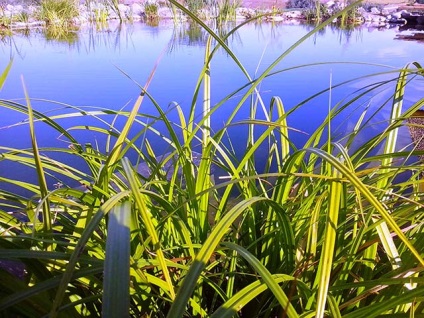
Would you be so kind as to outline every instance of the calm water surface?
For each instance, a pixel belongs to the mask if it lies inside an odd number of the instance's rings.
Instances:
[[[15,99],[24,104],[24,84],[35,109],[49,115],[76,111],[63,104],[90,111],[94,107],[129,110],[140,92],[138,85],[144,85],[155,64],[159,63],[148,91],[173,121],[178,122],[178,117],[174,107],[176,102],[185,110],[190,108],[194,89],[198,76],[203,66],[206,36],[199,28],[186,24],[175,28],[171,22],[156,27],[136,23],[131,25],[112,25],[100,31],[88,27],[73,35],[71,41],[60,41],[46,38],[42,31],[33,31],[28,35],[16,35],[0,43],[0,70],[4,69],[10,58],[13,58],[13,68],[0,95],[0,99]],[[362,27],[348,32],[329,27],[309,38],[287,56],[275,67],[276,71],[289,69],[301,65],[322,62],[341,62],[330,64],[324,64],[284,71],[265,80],[259,88],[266,107],[273,95],[281,97],[288,111],[309,96],[346,80],[402,67],[413,60],[424,64],[424,43],[396,40],[397,28],[381,30]],[[256,78],[280,55],[313,28],[302,25],[275,25],[263,23],[246,25],[228,39],[228,44],[252,78]],[[332,106],[356,90],[378,80],[393,78],[394,74],[386,74],[375,78],[363,78],[346,85],[310,102],[289,117],[289,125],[303,133],[293,132],[291,137],[300,146],[328,113],[329,102]],[[212,104],[217,103],[226,96],[247,83],[247,79],[225,51],[220,50],[211,62],[212,93]],[[0,145],[19,148],[31,146],[27,125],[14,125],[26,119],[23,115],[0,108]],[[393,92],[392,84],[354,105],[347,115],[334,123],[334,138],[342,138],[364,109],[377,110]],[[67,146],[65,142],[42,124],[36,126],[40,146]],[[212,125],[215,130],[220,129],[239,99],[239,93],[217,111],[213,118]],[[76,129],[71,132],[82,142],[97,143],[100,148],[104,147],[104,139],[98,134]],[[101,125],[97,119],[83,117],[72,117],[58,121],[65,127],[94,124]],[[417,80],[408,90],[406,106],[424,95],[424,81]],[[231,130],[233,144],[243,149],[246,132],[244,128],[236,127]],[[390,103],[378,111],[374,124],[388,119]],[[141,112],[151,115],[158,115],[152,103],[146,99],[141,108]],[[249,111],[247,104],[235,118],[241,120],[248,118]],[[158,141],[155,145],[159,154],[170,150],[166,145]],[[408,134],[404,130],[400,147],[410,142]],[[0,172],[3,176],[8,174],[6,163],[0,162]],[[379,131],[376,125],[369,127],[367,138]],[[110,122],[114,119],[110,116],[103,118]],[[356,62],[365,64],[350,64],[345,62]]]

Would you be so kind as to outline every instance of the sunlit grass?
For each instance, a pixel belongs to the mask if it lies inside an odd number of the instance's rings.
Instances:
[[[30,149],[7,148],[0,144],[1,163],[13,163],[32,170],[38,177],[38,182],[1,178],[2,183],[30,193],[28,197],[0,188],[0,259],[15,260],[28,271],[24,280],[0,268],[0,312],[27,317],[58,317],[103,316],[160,317],[313,317],[336,317],[419,316],[424,313],[423,294],[423,221],[422,165],[416,157],[424,152],[412,147],[397,152],[398,129],[424,105],[424,99],[417,99],[406,108],[403,104],[405,89],[412,79],[423,75],[422,66],[416,63],[386,73],[388,80],[363,87],[350,96],[331,105],[327,116],[302,145],[292,143],[291,119],[308,102],[350,83],[337,83],[287,110],[284,106],[284,98],[275,96],[266,105],[257,89],[263,79],[289,70],[276,70],[277,65],[302,42],[325,26],[321,25],[284,52],[254,81],[223,39],[192,14],[192,18],[210,34],[205,50],[205,61],[194,90],[190,110],[184,111],[177,105],[178,120],[174,123],[149,93],[149,84],[154,78],[156,65],[132,108],[127,111],[84,109],[48,117],[33,108],[29,97],[24,104],[0,99],[0,107],[25,114],[32,144]],[[365,139],[361,135],[371,122],[365,113],[358,117],[351,132],[341,140],[334,138],[332,124],[363,99],[377,94],[384,85],[394,92],[385,106],[391,108],[391,116],[379,134]],[[246,76],[246,85],[215,104],[211,104],[210,73],[218,46],[225,50]],[[69,144],[69,148],[42,148],[38,146],[36,124],[49,126]],[[232,139],[230,128],[235,125],[247,127],[246,147],[242,153],[235,153],[227,139]],[[238,103],[219,131],[210,130],[215,112],[226,105],[230,97]],[[73,133],[77,131],[97,131],[106,141],[104,149],[80,143]],[[68,117],[98,119],[99,125],[78,125],[65,129],[60,124],[61,118]],[[152,134],[166,143],[171,151],[163,156],[156,154]],[[148,117],[140,112],[147,98],[156,106],[158,115]],[[234,119],[243,107],[250,107],[250,117],[242,122]],[[268,161],[258,168],[257,154],[266,148]],[[61,183],[50,189],[45,179],[53,176]],[[55,160],[57,152],[73,159],[67,163]],[[6,79],[10,66],[0,75],[0,89]],[[214,179],[213,172],[220,170],[225,179]],[[155,123],[163,123],[164,131],[156,131]],[[120,128],[114,123],[122,118],[126,121]],[[129,153],[137,154],[136,161],[130,162]],[[177,9],[191,13],[175,1]],[[80,183],[85,187],[68,187],[72,183]],[[143,172],[134,162],[143,162]],[[195,118],[199,110],[203,115],[201,119]]]

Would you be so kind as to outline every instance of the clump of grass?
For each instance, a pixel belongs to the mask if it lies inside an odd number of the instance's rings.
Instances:
[[[5,4],[1,3],[0,6],[0,31],[2,30],[9,29],[12,22],[12,16],[9,15],[9,16],[5,14]]]
[[[42,0],[40,4],[40,8],[38,14],[39,19],[46,21],[47,25],[54,25],[60,27],[66,28],[72,24],[72,20],[79,15],[77,3],[72,0]]]
[[[144,12],[146,16],[146,19],[150,21],[159,19],[158,10],[159,10],[159,6],[157,2],[155,1],[146,1],[146,3],[144,5]]]
[[[310,100],[352,82],[336,84],[286,111],[282,98],[275,96],[266,105],[257,89],[264,79],[289,70],[276,70],[277,65],[300,43],[330,23],[324,22],[283,53],[253,81],[225,40],[235,29],[222,38],[176,1],[172,3],[210,33],[206,47],[204,65],[194,90],[190,108],[185,112],[177,105],[178,122],[172,122],[148,91],[156,66],[130,111],[76,109],[72,116],[99,120],[99,126],[79,124],[67,129],[60,126],[61,115],[49,117],[34,109],[27,95],[25,104],[0,99],[0,107],[26,114],[31,143],[31,149],[1,148],[2,163],[13,162],[31,170],[39,179],[33,183],[1,177],[1,182],[22,188],[32,193],[28,198],[0,188],[0,259],[18,260],[27,272],[25,280],[0,268],[0,311],[6,314],[30,317],[87,316],[220,317],[322,317],[413,316],[423,314],[423,220],[422,165],[403,160],[423,153],[414,149],[396,150],[397,133],[408,117],[424,106],[424,99],[419,99],[404,108],[405,88],[413,77],[423,77],[423,68],[417,63],[387,73],[392,79],[366,86],[329,108],[328,115],[302,145],[292,144],[290,118]],[[381,87],[390,84],[394,94],[383,106],[390,107],[391,115],[382,132],[365,140],[359,138],[369,124],[365,113],[359,117],[352,131],[339,140],[332,135],[332,123],[358,102],[377,93]],[[225,50],[246,76],[246,84],[215,104],[211,104],[210,77],[211,62],[218,49]],[[68,148],[40,148],[37,143],[36,121],[53,129],[70,143]],[[225,140],[232,125],[245,126],[249,132],[243,153],[235,153]],[[98,131],[107,140],[105,150],[81,143],[74,137],[73,131]],[[210,129],[214,113],[232,98],[238,101],[222,128],[215,132]],[[172,152],[158,157],[146,131],[160,136]],[[56,160],[50,154],[59,152],[84,163],[84,169]],[[157,116],[141,114],[141,106],[147,97],[157,109]],[[214,167],[219,167],[228,177],[225,182],[215,183],[212,176]],[[268,160],[259,171],[256,153],[267,149]],[[250,111],[248,120],[235,121],[237,113],[246,105]],[[136,152],[143,169],[132,164],[127,158],[130,151]],[[62,186],[50,189],[46,180],[49,175],[61,181]],[[83,183],[84,189],[67,186],[70,181]],[[0,89],[6,78],[10,64],[0,77]],[[159,121],[167,129],[159,132],[154,127]],[[115,127],[118,118],[126,119],[122,128]],[[410,174],[406,181],[395,181],[405,172]],[[385,149],[377,155],[374,150],[380,146]],[[197,154],[193,145],[201,143]],[[199,110],[203,116],[195,122]]]

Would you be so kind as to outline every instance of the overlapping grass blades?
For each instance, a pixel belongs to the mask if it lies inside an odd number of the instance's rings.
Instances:
[[[27,269],[22,281],[15,272],[8,273],[0,266],[0,310],[7,314],[34,317],[117,316],[115,310],[132,317],[209,317],[271,317],[375,317],[381,315],[418,316],[424,313],[422,298],[424,254],[423,215],[423,194],[416,190],[422,168],[418,161],[408,163],[420,151],[405,149],[396,154],[396,134],[406,118],[424,106],[424,99],[417,100],[403,112],[401,106],[409,79],[424,74],[418,63],[385,74],[394,77],[362,88],[330,109],[327,117],[303,145],[293,144],[290,118],[309,101],[345,84],[341,83],[310,97],[287,111],[283,104],[284,96],[271,98],[267,104],[256,89],[263,79],[288,70],[276,70],[277,65],[304,40],[326,25],[321,25],[280,55],[256,80],[252,79],[225,41],[179,4],[172,2],[211,33],[205,51],[205,62],[194,91],[190,110],[177,105],[179,123],[173,123],[147,90],[154,71],[130,111],[97,110],[89,111],[73,107],[73,113],[49,117],[32,109],[29,98],[26,105],[0,99],[2,108],[28,114],[28,127],[32,134],[32,149],[1,148],[0,163],[10,161],[32,169],[38,176],[38,184],[2,178],[5,182],[39,194],[41,201],[34,205],[35,200],[0,188],[0,258],[15,261],[16,266]],[[353,147],[354,142],[370,122],[363,113],[355,124],[353,132],[343,140],[332,140],[331,129],[333,121],[384,85],[393,85],[392,113],[383,132]],[[215,104],[211,104],[212,60],[218,47],[223,48],[246,77],[246,85]],[[33,122],[50,126],[72,146],[66,149],[39,148]],[[249,133],[244,153],[235,153],[224,139],[235,124],[248,126]],[[241,91],[237,104],[222,128],[214,133],[210,124],[215,112]],[[85,129],[100,132],[107,140],[105,149],[80,144],[73,135],[74,131]],[[108,127],[76,125],[66,129],[60,126],[60,118],[90,116],[105,125],[104,115],[114,116]],[[171,151],[163,156],[158,155],[148,138],[140,149],[139,142],[147,131],[163,138]],[[51,176],[78,181],[86,188],[63,187],[52,190],[46,178]],[[82,161],[86,169],[53,159],[46,154],[58,152]],[[42,213],[43,228],[21,217],[17,210]],[[149,117],[142,113],[143,98],[149,98],[159,115]],[[256,153],[267,148],[269,160],[257,169]],[[250,119],[235,123],[237,111],[249,106]],[[136,162],[143,162],[143,174],[126,158],[130,150],[137,154]],[[216,166],[227,175],[227,179],[214,181],[211,175]],[[202,119],[195,121],[196,103],[202,105]],[[115,126],[118,116],[126,119],[121,129]],[[157,131],[154,124],[163,122],[165,131]],[[413,177],[397,181],[398,177],[407,172]],[[201,144],[201,154],[194,153],[195,143]],[[384,152],[376,154],[374,149],[385,144]],[[7,75],[7,69],[0,78],[0,88]],[[13,207],[14,213],[7,213]]]

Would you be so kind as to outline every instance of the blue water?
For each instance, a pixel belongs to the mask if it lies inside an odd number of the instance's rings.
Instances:
[[[86,112],[97,107],[118,110],[130,110],[140,91],[139,85],[144,86],[156,63],[156,69],[148,91],[173,122],[178,123],[178,116],[174,106],[177,102],[184,111],[190,108],[195,86],[204,61],[206,35],[202,31],[187,24],[176,27],[171,23],[162,23],[157,27],[139,23],[128,25],[110,25],[100,30],[85,28],[74,34],[71,41],[48,39],[42,31],[32,31],[29,35],[17,34],[0,42],[0,71],[13,57],[13,65],[7,81],[0,94],[0,99],[12,99],[24,104],[24,85],[34,109],[50,116],[59,114],[75,112],[75,107]],[[335,27],[328,27],[303,42],[275,67],[275,71],[288,69],[301,65],[322,62],[341,62],[300,68],[284,71],[264,80],[259,89],[266,108],[273,96],[279,96],[283,101],[287,111],[308,97],[346,80],[402,67],[413,60],[423,64],[424,43],[396,40],[397,28],[381,29],[361,27],[346,32]],[[257,78],[272,63],[292,45],[314,28],[306,25],[279,25],[263,23],[246,25],[230,37],[227,43],[253,79]],[[393,78],[395,74],[385,74],[375,78],[364,78],[346,85],[341,89],[335,89],[308,103],[289,117],[289,125],[295,129],[291,133],[291,137],[299,147],[325,117],[329,108],[356,90],[378,80]],[[212,106],[249,81],[225,51],[220,48],[211,63],[211,82]],[[6,147],[25,148],[31,146],[27,125],[18,124],[27,118],[21,114],[0,108],[0,145]],[[368,96],[356,104],[333,124],[335,140],[342,139],[348,130],[352,128],[361,112],[367,107],[372,111],[378,109],[393,92],[393,85],[388,85],[376,95]],[[55,146],[64,147],[68,145],[57,133],[38,122],[36,129],[39,146]],[[242,91],[223,105],[212,118],[212,126],[215,131],[221,128],[241,97]],[[89,142],[104,150],[105,140],[101,134],[76,129],[71,131],[82,144]],[[230,129],[231,139],[237,151],[245,150],[246,129],[239,125]],[[418,79],[408,88],[406,107],[424,96],[424,82]],[[65,127],[84,125],[101,125],[99,120],[85,116],[60,119],[59,123]],[[158,112],[149,100],[145,100],[139,112],[157,117]],[[379,110],[373,124],[387,120],[391,108],[388,104]],[[171,150],[165,143],[150,134],[158,154]],[[249,118],[249,106],[245,104],[235,119],[242,120]],[[5,176],[11,175],[6,162],[0,162],[0,175]],[[399,148],[411,142],[408,133],[404,130]],[[113,122],[114,116],[102,116],[107,122]],[[381,128],[369,128],[369,137]],[[164,125],[158,124],[157,129],[162,130]]]

